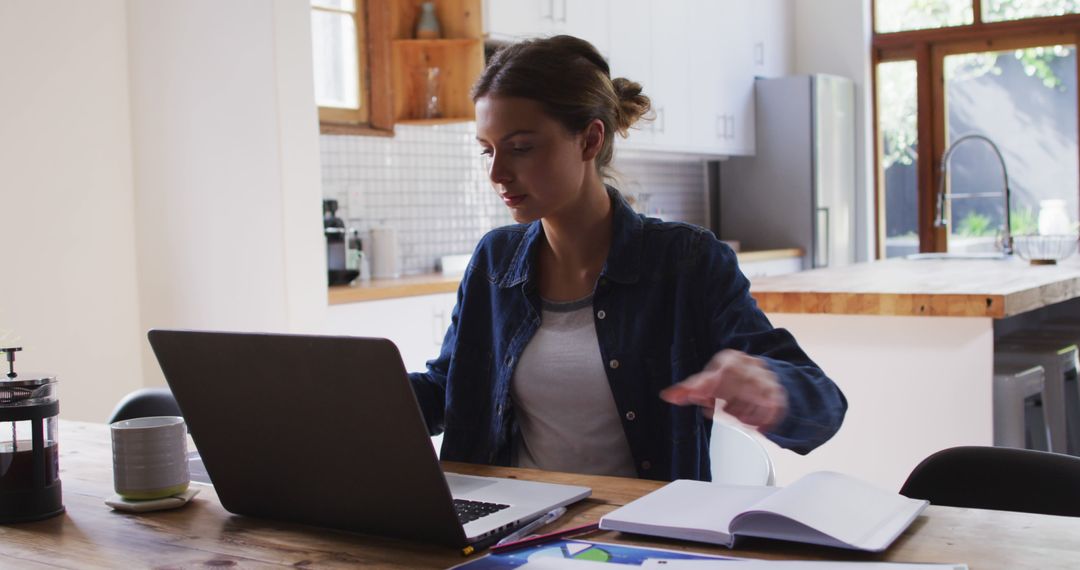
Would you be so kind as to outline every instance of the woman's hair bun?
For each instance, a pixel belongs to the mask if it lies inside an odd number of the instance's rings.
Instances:
[[[642,87],[639,83],[621,77],[611,80],[618,100],[618,112],[615,126],[618,133],[625,137],[628,133],[628,129],[634,125],[638,120],[644,118],[651,119],[651,116],[645,117],[651,110],[651,102],[648,96],[642,94]]]

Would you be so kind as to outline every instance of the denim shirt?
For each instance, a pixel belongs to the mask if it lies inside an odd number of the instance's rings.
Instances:
[[[594,292],[593,309],[599,346],[618,412],[640,477],[661,480],[710,478],[709,445],[711,422],[694,406],[677,407],[659,399],[659,391],[702,370],[711,357],[722,349],[734,349],[761,358],[777,376],[789,396],[787,416],[765,436],[782,447],[804,454],[828,440],[840,427],[848,404],[840,390],[804,352],[787,330],[773,328],[749,293],[749,282],[739,270],[734,252],[701,227],[657,220],[637,214],[612,188],[613,240]],[[540,221],[491,230],[479,243],[461,282],[451,322],[438,357],[428,363],[427,372],[408,375],[431,434],[443,433],[442,460],[512,466],[518,429],[509,389],[515,364],[541,323],[541,303],[538,292],[537,251],[544,238]]]

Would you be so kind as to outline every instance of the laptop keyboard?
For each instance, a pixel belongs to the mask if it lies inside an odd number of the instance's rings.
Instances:
[[[454,506],[461,524],[465,524],[498,511],[508,508],[509,505],[503,504],[457,499],[453,499]]]

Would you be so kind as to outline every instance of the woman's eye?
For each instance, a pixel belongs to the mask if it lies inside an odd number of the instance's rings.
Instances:
[[[493,150],[489,148],[485,148],[483,149],[482,149],[480,154],[483,156],[487,157],[491,157],[493,154]]]
[[[533,147],[529,146],[520,146],[516,147],[513,147],[512,149],[514,153],[522,154],[531,151]]]

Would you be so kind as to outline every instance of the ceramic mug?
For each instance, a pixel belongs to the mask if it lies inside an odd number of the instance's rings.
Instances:
[[[187,457],[187,432],[183,418],[174,416],[157,416],[118,421],[110,425],[112,438],[114,486],[116,492],[123,498],[133,500],[146,500],[167,497],[187,491],[190,480]]]

